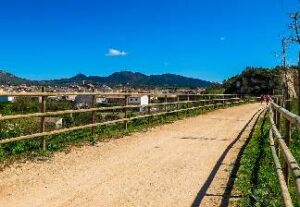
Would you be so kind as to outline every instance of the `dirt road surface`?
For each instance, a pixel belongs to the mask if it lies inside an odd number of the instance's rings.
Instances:
[[[214,203],[197,203],[197,200],[204,198],[206,192],[200,192],[207,184],[208,179],[222,154],[227,147],[238,135],[241,130],[253,115],[261,108],[260,104],[248,104],[219,110],[195,117],[182,120],[169,124],[153,128],[147,132],[134,134],[120,139],[99,143],[95,146],[88,146],[72,149],[70,153],[59,152],[50,161],[28,161],[24,163],[15,164],[0,173],[0,207],[35,207],[39,207],[100,206],[188,206],[194,205],[214,206]]]

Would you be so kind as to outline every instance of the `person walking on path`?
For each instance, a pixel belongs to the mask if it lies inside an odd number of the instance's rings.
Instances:
[[[271,100],[271,96],[270,95],[266,95],[266,102],[268,106],[269,104],[269,103]]]
[[[262,93],[260,97],[261,105],[262,105],[265,100],[265,95],[263,94]]]

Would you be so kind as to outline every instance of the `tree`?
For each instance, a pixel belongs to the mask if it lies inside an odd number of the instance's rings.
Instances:
[[[229,79],[223,82],[223,86],[225,89],[225,93],[231,93],[246,94],[259,96],[262,94],[272,94],[279,90],[281,91],[282,86],[282,82],[280,76],[279,77],[280,68],[271,69],[267,68],[263,68],[247,67],[242,73]]]
[[[300,33],[299,35],[300,29],[299,21],[300,17],[300,12],[298,11],[294,13],[289,17],[291,17],[291,21],[290,28],[292,31],[292,35],[290,39],[293,42],[299,45],[297,46],[300,47]],[[300,50],[299,48],[298,55],[298,115],[300,115]]]
[[[284,87],[284,99],[285,101],[289,101],[290,95],[289,95],[288,74],[287,75],[288,71],[286,60],[286,50],[288,42],[288,38],[283,38],[282,41],[282,67],[284,75],[284,79],[283,83]]]

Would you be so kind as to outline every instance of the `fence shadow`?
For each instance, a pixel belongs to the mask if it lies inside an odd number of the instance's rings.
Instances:
[[[207,179],[201,188],[198,192],[191,206],[192,207],[199,207],[208,189],[217,173],[220,167],[229,151],[234,145],[241,137],[243,133],[255,117],[259,112],[261,113],[259,115],[256,120],[257,123],[258,118],[262,112],[260,112],[262,110],[258,110],[245,125],[234,140],[229,144],[220,157],[215,165]]]
[[[252,129],[251,130],[249,135],[245,142],[241,148],[238,154],[232,170],[229,177],[221,202],[221,205],[219,206],[228,206],[229,204],[229,199],[233,196],[231,195],[237,174],[240,167],[242,157],[244,153],[244,151],[248,145],[250,141],[253,136],[254,131],[260,116],[258,116]],[[266,114],[265,112],[264,119],[265,121]]]

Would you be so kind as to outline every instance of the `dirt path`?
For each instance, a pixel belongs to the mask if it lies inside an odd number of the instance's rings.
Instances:
[[[53,207],[60,206],[64,207],[73,206],[191,206],[199,194],[220,157],[229,144],[236,138],[243,127],[259,108],[260,104],[250,104],[226,109],[219,110],[200,116],[179,121],[172,124],[157,127],[147,132],[135,134],[124,138],[104,143],[99,143],[96,147],[88,146],[80,148],[75,148],[68,154],[58,152],[52,160],[44,162],[28,162],[24,164],[16,164],[0,173],[0,206],[10,207],[29,206]],[[200,206],[213,206],[205,203]]]

